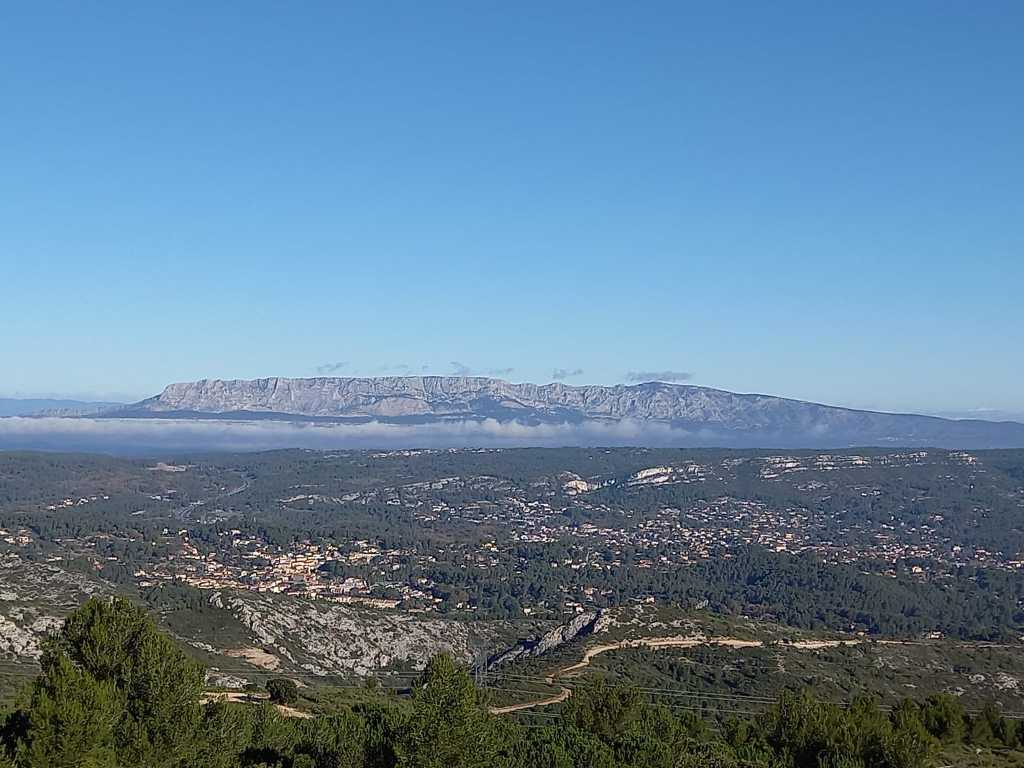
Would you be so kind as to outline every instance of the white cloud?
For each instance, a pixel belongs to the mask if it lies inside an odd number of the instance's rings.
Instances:
[[[552,373],[552,379],[558,381],[568,378],[582,375],[585,371],[581,368],[555,368]]]
[[[317,366],[316,371],[318,375],[332,375],[337,373],[348,366],[348,363],[344,361],[339,361],[337,362],[327,363]]]
[[[660,382],[676,382],[687,381],[693,378],[692,373],[679,371],[667,370],[661,370],[657,371],[628,371],[625,376],[626,380],[633,383]]]
[[[0,418],[0,449],[33,448],[52,450],[79,450],[120,452],[143,452],[177,450],[260,450],[289,448],[484,447],[504,447],[662,445],[685,444],[700,436],[665,424],[627,420],[608,422],[559,423],[534,425],[490,419],[426,424],[363,423],[331,424],[252,420],[248,421],[145,419],[27,418]]]

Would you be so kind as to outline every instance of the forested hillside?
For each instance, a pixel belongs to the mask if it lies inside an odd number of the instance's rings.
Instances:
[[[767,768],[914,768],[935,765],[935,758],[966,745],[979,752],[997,749],[1006,758],[1020,747],[1024,729],[992,707],[967,715],[954,697],[939,695],[917,703],[909,699],[886,711],[865,695],[846,709],[816,701],[813,691],[785,693],[771,709],[756,717],[707,720],[684,708],[652,705],[638,689],[609,686],[598,680],[582,686],[542,723],[527,724],[487,713],[487,693],[475,687],[470,676],[445,656],[434,658],[406,697],[387,696],[368,689],[363,700],[326,717],[309,718],[287,706],[297,690],[281,679],[267,685],[271,701],[253,702],[204,704],[204,669],[155,627],[145,612],[122,599],[90,601],[68,618],[61,630],[46,643],[41,675],[27,687],[17,707],[4,718],[0,738],[0,764],[22,768],[301,768],[373,767],[471,768],[696,768],[700,766]]]

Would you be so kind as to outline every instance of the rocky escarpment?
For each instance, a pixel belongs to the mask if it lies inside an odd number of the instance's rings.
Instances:
[[[533,638],[521,642],[488,660],[487,667],[491,669],[512,662],[526,658],[540,656],[577,639],[606,631],[612,622],[609,615],[604,611],[581,613],[569,622]]]
[[[65,615],[90,596],[102,593],[110,586],[81,574],[68,571],[51,564],[26,561],[13,554],[0,555],[0,659],[18,662],[35,662],[42,655],[41,644],[48,634],[60,626]]]
[[[298,598],[272,597],[247,592],[239,593],[217,592],[210,596],[210,605],[233,614],[251,634],[254,642],[289,667],[299,668],[313,675],[342,674],[366,675],[397,665],[405,665],[417,669],[424,667],[433,655],[446,652],[464,663],[473,659],[473,639],[465,623],[396,612],[364,611],[345,606],[320,603]]]

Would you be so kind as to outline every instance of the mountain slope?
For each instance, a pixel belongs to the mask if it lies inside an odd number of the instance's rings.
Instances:
[[[427,376],[414,377],[208,380],[170,385],[158,396],[104,415],[126,417],[251,419],[268,418],[307,421],[366,421],[423,423],[488,419],[534,424],[632,421],[668,425],[688,437],[685,442],[727,446],[760,445],[930,445],[956,447],[1024,447],[1024,424],[955,420],[908,414],[893,414],[854,410],[771,396],[733,393],[704,387],[653,382],[627,386],[588,386],[516,384],[492,378]]]

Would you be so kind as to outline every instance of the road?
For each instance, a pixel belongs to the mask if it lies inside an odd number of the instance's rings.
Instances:
[[[241,485],[208,498],[192,502],[187,506],[174,511],[173,516],[180,521],[185,522],[189,520],[193,512],[200,507],[218,502],[246,491],[251,486],[251,480],[248,478],[243,478]]]
[[[550,685],[556,685],[559,678],[576,675],[589,666],[595,657],[608,652],[633,648],[692,648],[700,646],[716,646],[741,649],[766,647],[770,643],[760,640],[748,640],[730,637],[707,637],[699,635],[672,637],[647,637],[597,645],[586,648],[581,660],[558,670],[544,679]],[[925,645],[930,641],[898,640],[874,640],[867,638],[805,640],[782,643],[780,647],[801,650],[817,650],[875,642],[888,645]],[[523,703],[489,708],[492,714],[507,714],[565,702],[572,694],[572,689],[561,685],[559,693]],[[989,643],[965,643],[957,644],[972,647],[1009,647],[1020,648],[1020,645]]]

